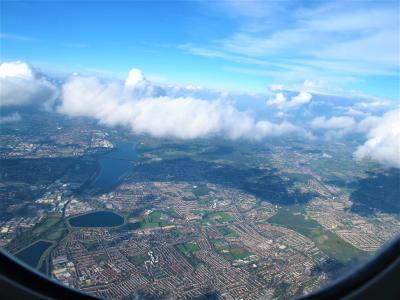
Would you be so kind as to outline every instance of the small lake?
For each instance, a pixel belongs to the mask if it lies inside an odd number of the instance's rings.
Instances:
[[[70,218],[68,221],[72,227],[113,227],[122,225],[124,222],[124,218],[117,214],[112,212],[106,211],[99,211],[85,214]]]
[[[129,162],[136,160],[138,156],[136,152],[132,143],[126,142],[117,142],[114,150],[97,158],[101,166],[101,169],[98,175],[93,184],[95,188],[102,190],[107,190],[112,188],[120,182],[120,177],[127,171],[132,168],[132,164]]]
[[[38,241],[21,251],[15,254],[15,258],[16,257],[24,262],[34,268],[36,268],[42,255],[52,244],[51,242],[43,241]]]

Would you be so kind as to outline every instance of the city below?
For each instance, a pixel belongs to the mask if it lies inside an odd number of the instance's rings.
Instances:
[[[399,190],[400,170],[381,167],[373,162],[354,162],[352,155],[356,144],[350,141],[325,143],[288,136],[256,142],[209,139],[182,140],[169,138],[156,138],[101,126],[86,118],[69,118],[44,112],[30,112],[23,115],[24,123],[9,123],[1,125],[0,246],[34,268],[68,286],[108,299],[234,299],[290,299],[309,293],[371,258],[378,249],[400,232]]]

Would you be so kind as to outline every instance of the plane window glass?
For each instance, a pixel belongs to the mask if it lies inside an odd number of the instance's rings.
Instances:
[[[0,247],[28,265],[70,287],[108,299],[293,299],[317,290],[372,258],[377,251],[400,234],[400,131],[398,41],[398,1],[375,2],[299,1],[148,1],[71,1],[1,1],[0,38]]]

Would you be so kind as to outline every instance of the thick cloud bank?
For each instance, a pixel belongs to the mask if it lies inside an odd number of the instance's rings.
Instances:
[[[400,168],[400,109],[396,109],[388,112],[382,116],[379,120],[375,119],[373,124],[367,134],[368,139],[363,145],[359,146],[353,156],[357,159],[371,159],[389,167],[395,167]]]
[[[57,96],[57,88],[45,78],[40,75],[26,63],[17,61],[15,62],[5,62],[0,64],[0,106],[15,106],[28,105],[36,103],[40,103],[46,106],[50,106]]]
[[[370,159],[390,167],[400,167],[400,109],[396,108],[381,116],[373,115],[371,110],[359,111],[371,107],[382,107],[382,101],[352,103],[352,111],[342,104],[329,106],[329,110],[320,110],[310,113],[313,105],[318,108],[324,102],[318,101],[318,94],[312,104],[307,106],[307,118],[312,116],[312,121],[302,128],[294,125],[288,121],[277,123],[257,119],[247,111],[237,109],[228,99],[228,94],[196,87],[167,86],[162,88],[147,80],[139,69],[131,69],[125,82],[115,81],[104,81],[95,77],[72,76],[62,85],[61,89],[44,76],[37,72],[27,63],[17,61],[0,64],[0,106],[12,106],[35,105],[47,108],[52,108],[65,115],[91,117],[108,126],[124,126],[137,133],[145,133],[157,137],[172,137],[186,139],[220,136],[231,139],[244,138],[258,140],[268,136],[276,136],[293,133],[297,133],[309,138],[313,138],[311,131],[324,132],[326,138],[338,138],[350,133],[365,134],[368,140],[353,153],[356,159]],[[278,115],[288,120],[303,116],[293,110],[310,102],[313,96],[303,90],[289,99],[281,92],[267,101],[267,106],[285,110]],[[21,116],[17,113],[0,116],[0,123],[20,122]],[[332,116],[330,111],[335,112],[335,108],[349,112],[350,116]],[[58,105],[53,104],[57,96]],[[267,109],[262,101],[262,108]],[[267,113],[257,117],[265,117]],[[312,130],[307,132],[304,128]]]
[[[237,110],[232,104],[219,100],[209,101],[191,97],[179,97],[163,96],[162,90],[150,84],[139,71],[134,69],[130,73],[124,84],[114,81],[104,82],[94,77],[87,77],[73,76],[63,85],[61,98],[62,102],[57,112],[72,116],[85,116],[95,118],[104,124],[113,126],[118,125],[129,126],[135,133],[147,133],[157,137],[175,137],[185,139],[189,139],[220,135],[232,139],[243,138],[260,139],[268,135],[278,135],[296,132],[297,128],[289,122],[275,124],[268,121],[256,121],[250,114]]]

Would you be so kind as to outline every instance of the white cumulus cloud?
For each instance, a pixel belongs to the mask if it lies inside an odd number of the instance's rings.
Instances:
[[[272,98],[267,101],[267,105],[270,106],[274,106],[280,109],[286,110],[293,109],[306,104],[310,102],[312,98],[312,94],[309,93],[304,91],[301,91],[298,95],[294,96],[289,100],[287,100],[287,99],[283,93],[277,93],[274,98]]]
[[[313,96],[309,93],[304,91],[301,91],[298,95],[294,96],[290,102],[288,104],[293,107],[309,103],[311,101],[312,97]]]
[[[356,122],[355,122],[354,118],[346,116],[340,116],[336,117],[336,116],[328,118],[326,116],[322,116],[320,117],[314,118],[311,123],[311,127],[317,129],[352,129]]]
[[[275,106],[280,107],[285,106],[283,105],[287,103],[287,100],[283,93],[277,93],[274,98],[270,98],[267,102],[267,105],[270,106]]]
[[[146,79],[141,70],[133,68],[135,69],[131,69],[125,82],[125,87],[128,92],[132,95],[137,98],[150,97],[157,97],[166,95],[164,89],[152,83]]]
[[[0,64],[0,106],[15,106],[28,105],[36,103],[40,103],[47,107],[49,107],[57,97],[58,91],[56,87],[44,77],[39,74],[30,66],[24,62],[16,61],[14,62],[5,62]]]
[[[145,78],[141,70],[137,69],[133,68],[135,69],[131,69],[125,82],[125,85],[129,87],[135,87],[139,85],[143,85],[147,84],[147,80]]]
[[[400,168],[400,109],[396,109],[388,112],[378,119],[369,119],[366,125],[370,128],[367,134],[367,141],[354,152],[354,156],[357,160],[368,159],[375,161],[389,167],[395,167]]]
[[[114,81],[102,81],[94,77],[87,77],[73,76],[62,86],[61,104],[58,108],[58,112],[72,116],[84,116],[96,118],[100,122],[111,126],[120,125],[128,127],[136,133],[146,133],[158,137],[173,137],[185,139],[189,139],[213,136],[222,136],[232,139],[242,138],[259,139],[269,135],[275,135],[286,134],[299,131],[296,126],[288,122],[277,124],[265,120],[256,121],[249,113],[237,110],[231,103],[219,99],[211,101],[192,97],[181,97],[163,96],[154,85],[147,81],[140,71],[133,69],[124,84]]]
[[[357,124],[355,119],[351,117],[345,116],[335,116],[331,117],[321,116],[322,117],[317,117],[312,120],[310,124],[312,129],[322,130],[326,130],[325,137],[327,140],[340,138],[345,135],[352,132],[356,129]]]

